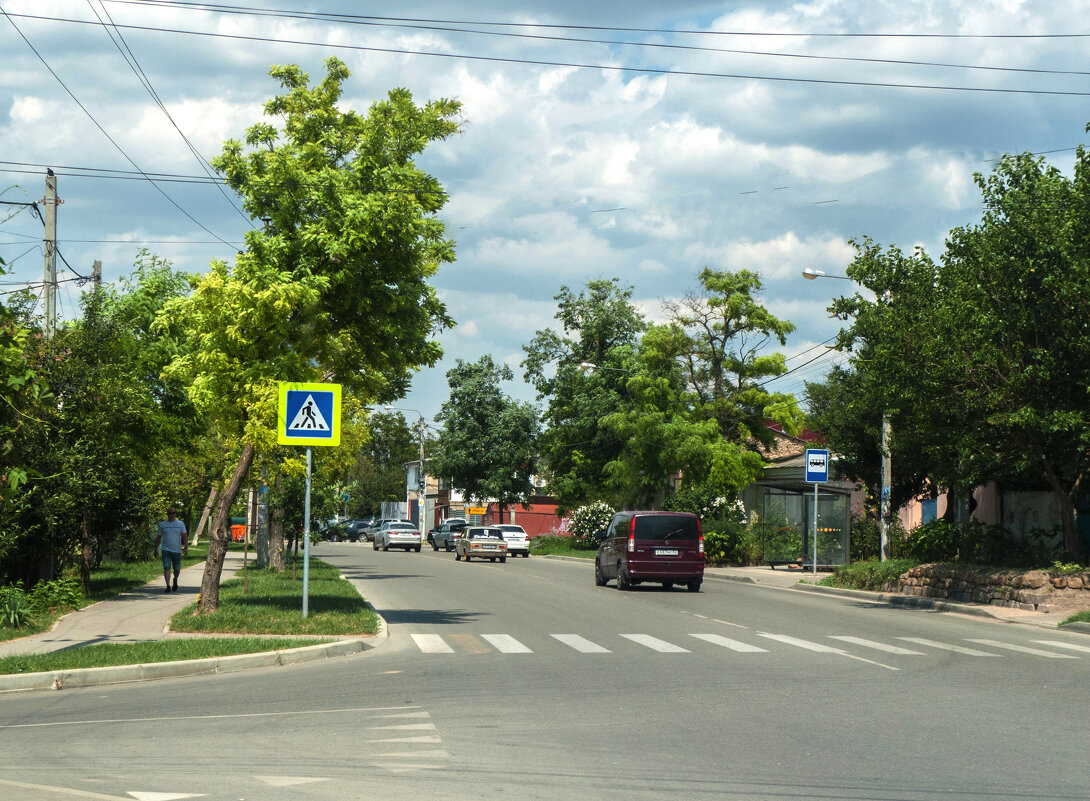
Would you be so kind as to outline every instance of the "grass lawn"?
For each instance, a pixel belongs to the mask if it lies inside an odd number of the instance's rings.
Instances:
[[[1063,621],[1060,625],[1077,622],[1090,623],[1090,610],[1085,610],[1075,614]]]
[[[282,573],[271,570],[249,570],[248,593],[244,593],[244,584],[241,575],[223,583],[220,588],[220,605],[216,612],[206,615],[197,613],[195,604],[174,615],[171,621],[172,631],[242,634],[369,635],[378,631],[378,618],[351,583],[341,578],[337,569],[312,557],[310,564],[308,594],[308,618],[302,618],[302,570],[300,565],[295,581],[290,568]]]
[[[541,536],[533,538],[530,542],[530,552],[534,555],[554,555],[593,559],[597,552],[596,548],[588,549],[573,548],[573,538],[556,536]]]
[[[331,641],[327,639],[233,637],[221,638],[176,639],[130,643],[106,643],[35,655],[17,655],[0,658],[0,674],[32,673],[83,668],[139,664],[218,657],[302,647]]]

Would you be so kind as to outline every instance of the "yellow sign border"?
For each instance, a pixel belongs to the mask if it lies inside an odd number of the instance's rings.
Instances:
[[[342,388],[340,384],[315,383],[280,382],[277,416],[277,443],[283,445],[322,446],[339,446],[341,429],[341,408]],[[286,404],[288,391],[333,392],[333,406],[330,437],[321,438],[287,436],[287,413]]]

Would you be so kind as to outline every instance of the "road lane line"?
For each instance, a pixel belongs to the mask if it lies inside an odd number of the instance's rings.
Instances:
[[[1076,655],[1062,654],[1024,646],[1015,645],[987,639],[968,639],[967,641],[1027,654],[1056,659],[1079,659]]]
[[[621,636],[634,642],[661,653],[691,653],[686,649],[681,647],[649,635],[639,634],[622,634]]]
[[[1090,646],[1068,643],[1059,641],[1043,640],[1035,640],[1036,643],[1056,647],[1083,652],[1090,653]]]
[[[444,641],[440,635],[434,634],[422,634],[412,633],[410,635],[421,652],[428,654],[450,654],[454,653],[453,649]]]
[[[830,638],[893,654],[904,655],[922,655],[922,652],[907,649],[896,646],[852,636],[830,635]]]
[[[741,653],[768,653],[767,649],[741,642],[715,634],[689,634],[693,637]]]
[[[1002,655],[981,651],[974,649],[944,643],[923,638],[907,637],[898,637],[898,639],[943,650],[951,651],[965,655],[980,657],[989,657],[1002,658]]]
[[[502,653],[514,654],[519,653],[531,654],[533,651],[510,635],[502,634],[485,634],[480,636]]]
[[[611,653],[611,651],[579,635],[571,634],[552,634],[551,636],[566,645],[581,653]]]

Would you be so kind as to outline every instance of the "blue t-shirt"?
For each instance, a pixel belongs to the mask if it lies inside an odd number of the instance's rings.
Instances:
[[[183,542],[186,535],[186,528],[184,524],[181,520],[175,519],[174,521],[166,520],[162,521],[158,527],[158,534],[161,538],[160,543],[160,547],[162,551],[177,553],[181,553],[183,549]]]

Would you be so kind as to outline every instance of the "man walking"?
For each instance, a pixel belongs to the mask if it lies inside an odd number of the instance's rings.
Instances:
[[[161,550],[162,561],[166,586],[164,592],[178,591],[178,578],[181,568],[182,553],[188,554],[187,532],[184,523],[176,518],[176,509],[172,507],[167,510],[167,519],[159,523],[155,543]],[[169,575],[173,569],[173,586]]]

